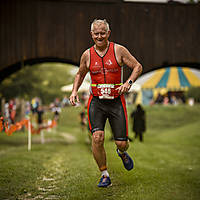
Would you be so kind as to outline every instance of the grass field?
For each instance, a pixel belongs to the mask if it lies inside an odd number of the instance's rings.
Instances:
[[[165,107],[161,106],[145,107],[147,118],[147,130],[144,136],[144,143],[141,143],[137,140],[131,143],[128,152],[134,158],[135,164],[134,170],[128,172],[123,167],[121,160],[116,154],[116,148],[113,142],[109,140],[111,134],[108,124],[106,127],[106,137],[105,146],[107,154],[108,168],[113,186],[107,189],[103,189],[96,187],[100,177],[99,172],[91,153],[90,145],[86,143],[87,138],[87,131],[84,133],[80,131],[80,126],[79,115],[81,108],[79,107],[74,108],[68,107],[63,110],[58,127],[50,132],[44,132],[45,136],[45,144],[40,144],[40,135],[32,135],[32,150],[27,152],[27,132],[15,132],[12,136],[8,136],[4,133],[0,133],[0,200],[10,199],[37,199],[86,200],[120,200],[124,199],[133,200],[199,200],[200,194],[200,106],[196,105],[192,107],[182,105]],[[130,120],[129,127],[129,134],[132,139],[133,137]],[[133,110],[134,106],[128,106],[128,110],[129,114]]]

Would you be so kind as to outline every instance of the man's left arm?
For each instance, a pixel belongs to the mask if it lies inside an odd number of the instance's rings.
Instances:
[[[120,94],[127,92],[128,92],[131,87],[131,85],[135,82],[142,72],[142,66],[136,59],[125,47],[121,46],[119,46],[118,52],[120,59],[122,65],[125,65],[132,69],[133,69],[131,74],[124,84],[118,88],[117,88]]]

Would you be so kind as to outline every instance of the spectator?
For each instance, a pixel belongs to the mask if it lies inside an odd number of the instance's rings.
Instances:
[[[31,102],[31,109],[33,114],[37,113],[37,111],[39,104],[39,99],[36,97],[32,99]]]
[[[53,121],[54,119],[57,123],[59,121],[59,117],[61,112],[61,108],[59,106],[55,105],[54,106],[52,109],[53,114],[54,112]]]
[[[43,117],[44,111],[41,105],[39,105],[37,111],[37,119],[38,127],[39,129],[43,127]]]
[[[155,101],[155,104],[162,104],[163,102],[163,96],[159,93]]]
[[[140,142],[143,142],[143,134],[146,130],[146,119],[145,112],[140,104],[138,104],[136,110],[135,110],[131,113],[131,117],[133,120],[133,125],[132,129],[134,133],[135,131],[135,137],[136,139],[139,135],[139,138]]]
[[[9,102],[9,115],[11,123],[12,124],[16,123],[15,122],[16,110],[16,106],[15,101],[11,99]]]
[[[68,106],[70,103],[69,98],[68,100],[67,96],[64,96],[64,97],[62,101],[62,107]]]

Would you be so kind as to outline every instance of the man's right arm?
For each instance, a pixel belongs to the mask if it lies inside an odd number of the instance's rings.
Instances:
[[[88,50],[86,50],[82,55],[81,57],[79,70],[76,75],[74,81],[72,92],[70,98],[70,103],[74,106],[76,105],[76,101],[79,102],[78,91],[78,90],[82,83],[86,75],[89,70],[87,65],[88,63],[89,56],[88,54]]]

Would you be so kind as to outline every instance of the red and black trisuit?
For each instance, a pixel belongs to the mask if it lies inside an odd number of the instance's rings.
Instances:
[[[105,123],[108,118],[114,137],[115,140],[126,141],[128,137],[128,123],[126,105],[125,99],[123,94],[119,96],[118,90],[115,89],[121,85],[122,85],[123,71],[122,67],[118,64],[116,59],[114,47],[116,45],[112,42],[110,42],[106,53],[102,58],[96,51],[93,45],[90,49],[90,62],[89,71],[90,69],[91,82],[90,95],[88,103],[88,115],[89,127],[92,133],[99,130],[104,131]]]

